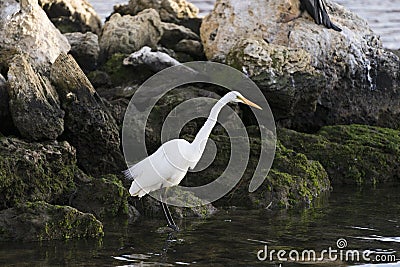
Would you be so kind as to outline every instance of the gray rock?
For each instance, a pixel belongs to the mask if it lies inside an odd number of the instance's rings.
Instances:
[[[399,128],[400,98],[399,84],[400,70],[398,57],[384,50],[378,36],[373,33],[366,21],[337,4],[327,1],[327,7],[332,21],[341,28],[343,32],[337,32],[318,25],[307,15],[287,23],[282,23],[282,18],[288,13],[297,13],[298,5],[293,5],[294,1],[270,1],[256,0],[250,5],[244,1],[218,0],[212,13],[204,18],[201,28],[201,36],[206,55],[209,59],[236,64],[233,67],[250,69],[250,77],[256,81],[269,99],[285,98],[281,93],[287,86],[292,87],[288,102],[293,102],[293,95],[304,95],[299,99],[308,98],[306,109],[312,111],[305,114],[289,114],[283,125],[304,130],[313,130],[327,124],[348,123],[372,124],[395,128]],[[273,63],[261,68],[257,58],[249,59],[249,54],[259,53],[257,57],[262,58],[266,61],[276,57],[268,46],[288,55],[295,51],[302,51],[309,56],[308,67],[313,68],[318,75],[314,77],[297,70],[302,69],[306,62],[301,60],[294,64],[288,59],[279,60],[277,69]],[[249,46],[243,45],[238,49],[239,43],[255,41],[259,42],[257,50],[248,51]],[[296,110],[295,105],[300,103],[295,103],[289,106],[289,110]],[[260,68],[255,74],[251,74],[251,68]],[[320,74],[326,77],[325,82],[319,78]],[[306,96],[303,92],[311,92],[311,96]],[[302,75],[306,81],[301,82]],[[280,71],[282,61],[284,66]],[[269,92],[276,89],[276,93]],[[315,90],[309,88],[316,86]],[[293,68],[297,64],[301,65]],[[287,64],[290,68],[286,69]]]
[[[105,25],[100,40],[100,46],[103,57],[107,58],[116,53],[122,53],[129,54],[140,49],[142,47],[146,45],[155,48],[161,38],[163,31],[160,18],[157,12],[153,9],[147,9],[134,16],[127,15],[123,16],[115,13]]]
[[[64,131],[64,111],[60,108],[59,103],[58,96],[54,89],[46,78],[36,74],[32,67],[24,56],[16,55],[9,65],[8,78],[10,103],[9,101],[11,115],[15,125],[22,136],[30,140],[45,140],[47,139],[54,140]]]
[[[278,45],[269,44],[261,39],[247,39],[239,42],[231,50],[226,59],[227,63],[235,68],[244,70],[257,84],[265,95],[274,114],[274,119],[281,125],[287,124],[293,127],[297,123],[303,126],[313,125],[314,121],[314,113],[316,112],[319,98],[325,87],[326,82],[323,74],[309,64],[310,60],[310,56],[305,50],[299,49],[291,49]],[[289,118],[302,118],[297,120],[287,121]]]
[[[119,147],[120,143],[118,128],[114,119],[110,114],[99,95],[96,92],[85,75],[79,67],[75,60],[69,55],[61,54],[51,68],[50,78],[56,89],[59,95],[62,107],[65,112],[65,137],[77,150],[77,155],[78,163],[87,173],[95,175],[111,173],[116,173],[122,170],[125,164]]]
[[[176,22],[179,20],[194,18],[196,18],[199,12],[199,9],[191,3],[187,1],[183,0],[130,0],[127,5],[120,5],[114,7],[115,12],[120,13],[124,15],[126,14],[135,15],[144,10],[149,8],[154,9],[159,13],[162,21],[169,22]]]
[[[137,52],[133,53],[128,57],[124,59],[123,64],[126,65],[131,65],[136,67],[141,65],[145,65],[149,68],[155,72],[157,72],[169,67],[173,66],[182,65],[180,62],[171,57],[167,54],[162,52],[152,52],[150,47],[145,46]]]
[[[0,209],[10,208],[25,201],[36,201],[41,200],[53,203],[63,203],[67,202],[70,195],[75,189],[74,181],[79,173],[75,164],[76,162],[75,149],[66,142],[49,141],[40,143],[28,143],[16,138],[0,137],[0,192]]]
[[[208,218],[214,214],[217,210],[212,204],[203,205],[201,206],[202,201],[198,198],[191,192],[182,192],[177,188],[170,189],[177,193],[173,195],[173,202],[179,205],[186,205],[188,202],[193,203],[199,202],[199,206],[187,208],[174,206],[171,205],[169,208],[174,219],[180,219],[188,217]],[[142,216],[153,217],[164,218],[164,214],[160,202],[150,196],[145,196],[140,199],[135,198],[134,202],[135,206]]]
[[[64,34],[67,38],[70,45],[71,45],[71,49],[70,53],[74,58],[85,73],[87,73],[96,69],[98,61],[100,50],[98,39],[97,35],[90,32],[84,34],[79,32],[69,33]]]
[[[48,18],[45,12],[41,9],[36,0],[22,0],[18,2],[14,0],[0,0],[0,51],[5,49],[14,50],[21,53],[25,53],[29,56],[31,64],[36,68],[44,69],[48,68],[51,63],[53,63],[61,52],[67,53],[71,48],[67,40],[51,22]]]
[[[102,25],[99,17],[96,13],[89,1],[85,0],[39,0],[39,5],[43,8],[47,15],[54,24],[62,33],[73,32],[80,32],[84,33],[89,31],[100,35]]]
[[[163,29],[163,33],[162,37],[160,41],[161,44],[169,48],[171,48],[183,39],[197,40],[198,42],[200,39],[200,37],[190,29],[183,26],[172,23],[170,23],[162,22],[161,24]]]
[[[202,58],[204,57],[203,48],[202,43],[196,40],[190,40],[184,39],[180,41],[175,45],[174,50],[177,52],[181,52],[186,53],[190,55],[195,57]]]
[[[83,213],[73,208],[66,206],[62,206],[52,205],[42,201],[22,203],[15,207],[0,212],[0,241],[38,241],[62,239],[100,237],[104,235],[102,223],[95,218],[92,214]]]

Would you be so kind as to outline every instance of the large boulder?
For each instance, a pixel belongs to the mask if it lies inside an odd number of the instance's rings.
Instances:
[[[76,173],[76,165],[75,150],[66,142],[51,141],[40,143],[29,143],[13,138],[0,137],[0,210],[12,207],[19,203],[26,201],[36,201],[41,200],[53,203],[63,203],[67,202],[69,197],[75,189],[74,181]]]
[[[298,1],[272,1],[256,0],[248,1],[218,0],[211,14],[204,18],[201,28],[201,35],[207,59],[225,62],[241,70],[245,69],[270,100],[282,99],[282,103],[271,104],[280,124],[282,119],[285,126],[307,130],[312,130],[326,124],[347,123],[363,123],[381,125],[396,128],[400,127],[398,116],[400,112],[399,92],[400,62],[398,57],[383,49],[378,36],[373,33],[366,21],[337,4],[327,1],[327,8],[331,18],[344,31],[338,32],[317,24],[306,14],[299,18],[287,23],[281,21],[288,13],[298,14]],[[296,113],[299,105],[303,105],[300,112]],[[282,110],[282,106],[286,107],[287,113]]]
[[[71,46],[71,50],[70,53],[74,58],[85,73],[89,73],[91,71],[95,70],[97,67],[99,57],[100,49],[97,35],[90,32],[84,33],[85,34],[78,32],[68,33],[64,34],[67,38]]]
[[[91,5],[88,0],[39,0],[39,5],[43,8],[47,15],[54,24],[60,31],[64,33],[71,32],[80,32],[84,33],[89,31],[100,35],[101,29],[101,21],[99,17]]]
[[[0,241],[38,241],[62,239],[79,238],[100,237],[104,235],[102,223],[95,218],[92,214],[83,213],[73,208],[66,206],[51,205],[43,201],[31,202],[22,203],[13,208],[8,209],[0,212]]]
[[[134,16],[128,15],[121,16],[119,13],[112,15],[109,21],[105,23],[100,40],[101,53],[103,57],[108,58],[116,53],[122,53],[129,54],[134,52],[146,45],[155,48],[163,33],[160,17],[156,10],[152,9],[147,9]]]
[[[52,66],[50,73],[50,78],[56,89],[60,98],[61,106],[65,112],[65,132],[64,136],[77,150],[77,157],[79,166],[85,171],[90,174],[97,175],[106,173],[116,173],[122,170],[124,165],[124,161],[119,147],[120,143],[118,128],[114,119],[108,110],[103,101],[94,89],[85,75],[79,67],[75,60],[69,55],[61,54]]]
[[[21,53],[27,53],[30,59],[30,63],[34,66],[46,69],[50,64],[54,62],[61,52],[67,53],[71,48],[67,40],[53,24],[48,18],[45,12],[39,6],[37,0],[23,0],[19,1],[13,0],[0,0],[0,50],[11,49]]]
[[[10,99],[9,105],[11,114],[15,125],[23,137],[34,141],[50,139],[54,140],[64,131],[64,111],[61,110],[57,93],[51,85],[47,78],[35,73],[27,58],[21,55],[16,55],[9,64],[8,77],[8,92]]]
[[[399,183],[400,141],[400,132],[396,130],[382,128],[362,125],[348,125],[346,126],[329,126],[323,127],[315,134],[307,134],[285,129],[279,129],[278,134],[279,139],[286,147],[305,154],[308,158],[319,161],[325,168],[333,185],[351,184],[352,185],[374,185],[378,183]]]
[[[125,14],[135,15],[140,12],[144,10],[149,8],[154,9],[160,14],[161,20],[168,22],[175,22],[186,19],[196,18],[199,12],[199,9],[191,3],[185,0],[130,0],[127,5],[122,5],[114,7],[115,12]]]

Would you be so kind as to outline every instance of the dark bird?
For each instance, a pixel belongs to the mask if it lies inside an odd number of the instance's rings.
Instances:
[[[322,0],[300,0],[300,11],[302,12],[307,11],[318,25],[323,24],[326,28],[331,29],[338,31],[343,31],[339,27],[332,23],[327,12],[324,1]]]
[[[327,12],[326,7],[324,0],[290,0],[291,6],[289,9],[289,13],[282,14],[282,22],[288,22],[298,18],[299,18],[306,10],[318,25],[323,24],[326,28],[331,29],[338,31],[342,31],[339,27],[332,23]],[[297,14],[293,14],[292,6],[298,6],[294,9]]]

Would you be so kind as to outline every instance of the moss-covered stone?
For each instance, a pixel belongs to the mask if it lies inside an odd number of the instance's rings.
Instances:
[[[131,84],[141,84],[154,73],[145,67],[136,68],[132,66],[127,65],[127,66],[123,65],[123,60],[130,55],[128,54],[115,53],[100,67],[100,70],[105,72],[109,75],[112,85],[115,86]],[[91,77],[95,74],[90,74]]]
[[[318,161],[309,160],[305,155],[286,148],[278,141],[276,153],[273,165],[265,181],[259,189],[249,195],[254,205],[261,207],[272,207],[286,208],[296,206],[300,204],[310,205],[312,201],[330,188],[330,185],[326,171]]]
[[[86,182],[82,182],[77,185],[77,191],[71,199],[71,205],[81,211],[93,213],[97,217],[102,218],[120,216],[128,216],[128,198],[129,194],[126,188],[123,186],[121,181],[114,175],[109,175],[102,178],[89,178]]]
[[[76,168],[75,150],[66,142],[59,142],[55,141],[40,143],[29,143],[13,138],[4,137],[0,139],[0,209],[12,207],[18,203],[22,203],[26,201],[36,201],[41,200],[54,203],[57,202],[65,202],[68,197],[75,189],[74,179]]]
[[[175,205],[169,205],[169,208],[174,218],[183,218],[190,217],[207,218],[214,214],[217,210],[212,204],[202,205],[202,201],[197,197],[193,193],[185,191],[185,192],[178,188],[174,187],[168,189],[168,195],[171,197],[168,197],[167,201]],[[159,201],[154,198],[150,196],[146,196],[140,199],[133,199],[134,205],[141,214],[148,217],[155,217],[164,218],[164,214],[161,206]],[[188,207],[182,207],[189,203],[198,203],[198,206]]]
[[[361,125],[324,126],[320,131],[315,134],[305,134],[286,129],[279,129],[278,133],[278,137],[285,146],[306,155],[311,159],[318,160],[324,167],[328,173],[332,184],[373,184],[387,182],[399,182],[400,142],[400,131],[390,129]]]
[[[330,185],[327,173],[319,162],[308,159],[305,155],[286,148],[278,142],[274,162],[270,171],[262,185],[253,193],[248,193],[248,187],[254,171],[258,163],[261,146],[260,138],[250,137],[250,156],[247,168],[241,180],[231,192],[220,200],[216,202],[216,205],[249,205],[255,207],[289,208],[301,205],[309,205],[315,199],[324,192],[330,189]],[[219,177],[225,169],[230,159],[230,138],[225,135],[210,135],[216,144],[218,151],[214,163],[201,173],[191,174],[181,183],[189,186],[205,184],[210,182]]]
[[[73,208],[66,206],[51,205],[42,201],[36,202],[28,202],[19,204],[15,207],[0,212],[0,241],[16,240],[27,241],[35,241],[77,238],[98,237],[103,236],[103,226],[101,222],[97,220],[92,214],[83,213]]]

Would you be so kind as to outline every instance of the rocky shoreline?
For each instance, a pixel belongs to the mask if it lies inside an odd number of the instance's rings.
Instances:
[[[144,1],[130,0],[128,4],[117,6],[104,25],[86,0],[67,1],[63,0],[0,0],[0,241],[17,240],[29,241],[93,237],[104,235],[102,220],[112,216],[129,222],[163,215],[157,202],[147,196],[140,200],[129,197],[128,184],[120,173],[126,167],[121,149],[121,133],[124,114],[130,99],[139,85],[159,70],[171,64],[200,60],[217,61],[245,71],[260,88],[270,104],[277,124],[278,141],[275,160],[267,178],[257,191],[249,194],[248,185],[257,162],[261,147],[258,126],[246,124],[250,137],[251,156],[243,179],[231,193],[213,205],[218,206],[246,205],[253,208],[268,209],[296,208],[313,205],[313,201],[336,186],[345,185],[372,186],[378,183],[399,184],[400,134],[400,66],[399,51],[386,51],[365,21],[338,5],[328,1],[330,17],[344,29],[342,34],[315,24],[307,15],[288,23],[280,23],[281,15],[296,11],[289,1],[266,1],[252,0],[252,5],[239,1],[219,0],[212,13],[203,19],[197,18],[198,8],[183,0]],[[208,97],[218,98],[222,90],[210,85],[194,84],[173,91],[155,107],[156,114],[149,119],[145,141],[153,151],[160,142],[160,128],[170,109],[189,98],[204,96],[204,89],[209,91]],[[216,178],[224,169],[229,158],[229,136],[218,126],[211,136],[220,151],[213,165],[202,173],[203,183]],[[174,216],[210,217],[217,209],[209,205],[199,208],[173,208]],[[201,119],[188,124],[181,133],[187,138],[193,138],[201,125]],[[123,60],[138,50],[171,61],[152,62],[137,54],[135,59]],[[247,110],[236,107],[241,118],[253,119]],[[181,195],[183,201],[196,196]],[[192,186],[190,176],[185,185]]]

